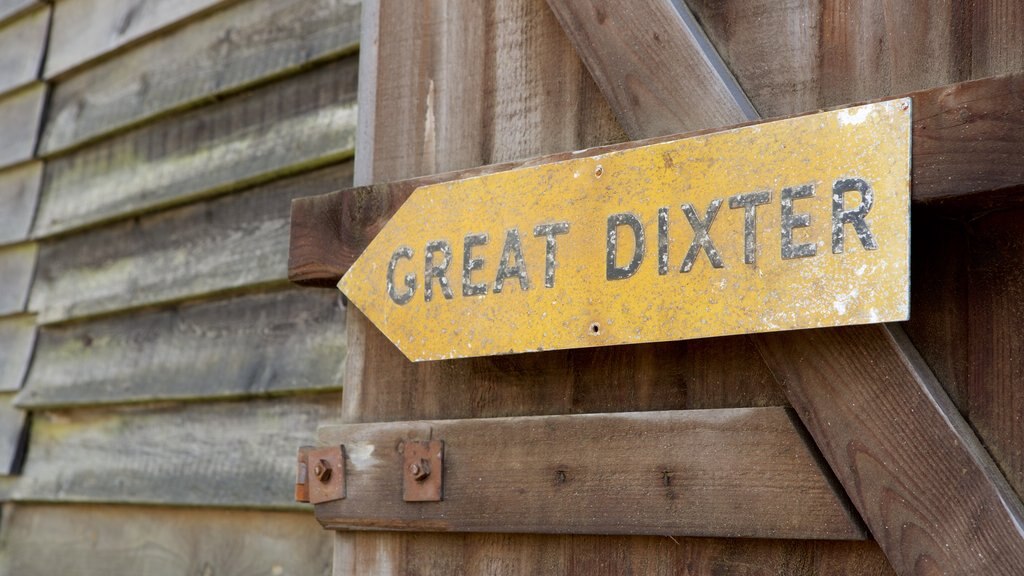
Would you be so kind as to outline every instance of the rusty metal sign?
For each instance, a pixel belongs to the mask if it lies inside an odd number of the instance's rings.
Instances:
[[[427,360],[904,320],[909,316],[909,255],[910,99],[898,99],[470,178],[417,188],[338,284],[340,289],[412,360]]]

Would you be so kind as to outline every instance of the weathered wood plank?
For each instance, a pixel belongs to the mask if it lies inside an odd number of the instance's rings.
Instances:
[[[11,498],[19,501],[137,503],[218,507],[283,508],[302,507],[293,502],[296,446],[311,444],[317,425],[336,410],[337,394],[323,394],[238,402],[181,404],[132,408],[33,413],[30,450]]]
[[[171,117],[48,161],[34,234],[43,236],[215,194],[349,157],[354,145],[357,60],[351,56],[179,116]]]
[[[968,387],[967,409],[971,422],[1019,496],[1024,497],[1024,390],[1020,384],[1024,375],[1024,335],[1020,332],[1024,323],[1024,240],[1020,209],[992,213],[970,223],[969,257],[965,267],[969,293],[969,328],[966,348],[968,353]]]
[[[243,295],[228,299],[184,305],[156,311],[41,329],[31,373],[15,403],[24,408],[72,406],[145,401],[223,398],[266,395],[317,389],[340,389],[345,359],[344,316],[336,291],[294,290]]]
[[[1016,574],[1024,563],[1024,509],[971,430],[904,335],[894,326],[872,325],[754,335],[764,359],[786,388],[791,402],[898,574]]]
[[[861,525],[834,493],[824,472],[784,407],[480,419],[345,425],[320,429],[320,444],[345,446],[349,461],[346,472],[347,499],[315,506],[318,519],[327,529],[356,528],[492,532],[600,534],[639,534],[826,539],[858,539],[864,536]],[[402,442],[431,439],[445,440],[444,501],[429,507],[410,505],[402,499]]]
[[[25,312],[28,301],[28,295],[33,279],[38,248],[36,243],[24,243],[0,248],[0,305],[0,316]]]
[[[34,8],[45,4],[45,0],[0,0],[0,21],[5,21],[16,17],[25,13]]]
[[[171,2],[156,0],[55,0],[49,53],[45,67],[45,77],[49,79],[59,74],[186,19],[228,3],[233,0],[178,0]]]
[[[248,191],[144,216],[53,240],[42,245],[36,277],[31,296],[31,307],[40,312],[40,323],[49,323],[143,306],[170,302],[247,287],[283,283],[287,273],[287,255],[289,203],[292,198],[329,191],[350,185],[352,176],[351,162],[342,162],[311,172],[271,182]]]
[[[708,40],[685,4],[681,1],[663,0],[631,3],[627,0],[591,0],[583,3],[566,0],[547,0],[549,5],[597,83],[628,134],[652,137],[687,130],[696,130],[737,123],[756,118],[757,114],[717,53],[702,49]]]
[[[27,576],[43,576],[55,574],[74,574],[84,576],[108,576],[112,574],[144,574],[148,576],[246,574],[329,575],[331,559],[330,537],[309,518],[309,514],[264,511],[173,509],[156,507],[16,504],[5,508],[3,542],[0,552],[0,573]]]
[[[973,38],[971,54],[972,60],[972,76],[976,78],[1024,70],[1024,5],[1015,0],[990,0],[986,2],[975,3],[971,19]]]
[[[40,154],[50,155],[109,133],[225,93],[237,91],[262,79],[283,75],[299,67],[354,50],[358,43],[360,0],[251,0],[230,6],[81,71],[63,77],[53,90],[40,143]]]
[[[6,392],[20,390],[33,355],[34,344],[36,340],[36,331],[35,316],[27,314],[0,318],[0,391]]]
[[[42,175],[43,162],[34,161],[0,171],[0,206],[4,206],[0,213],[0,245],[15,243],[28,239],[38,198]]]
[[[37,82],[19,90],[0,97],[0,132],[3,136],[0,140],[0,168],[26,161],[32,158],[35,150],[40,122],[46,99],[46,84]]]
[[[18,473],[24,451],[25,437],[25,426],[27,418],[27,413],[13,406],[12,401],[14,395],[10,393],[0,393],[0,476]]]
[[[0,93],[8,92],[33,82],[38,78],[46,45],[50,14],[50,6],[44,6],[9,22],[0,25]]]
[[[915,203],[927,204],[967,198],[982,205],[1010,194],[1024,186],[1024,73],[979,80],[910,94],[914,108],[912,166],[912,198]],[[584,157],[684,136],[675,135],[589,149],[576,153],[559,153],[515,163],[499,164],[352,189],[298,200],[293,203],[289,272],[290,279],[301,284],[322,285],[335,283],[415,188],[421,185],[576,157]]]

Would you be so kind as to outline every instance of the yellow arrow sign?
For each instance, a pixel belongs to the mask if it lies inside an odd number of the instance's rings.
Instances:
[[[909,313],[909,225],[910,99],[901,99],[762,124],[417,188],[342,279],[338,287],[413,361],[706,337],[732,334],[905,320]]]

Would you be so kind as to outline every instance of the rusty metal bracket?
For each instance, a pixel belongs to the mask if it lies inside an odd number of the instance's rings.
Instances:
[[[439,439],[429,441],[408,441],[404,443],[403,452],[403,499],[407,502],[422,502],[441,501],[443,497],[443,470],[444,442]]]
[[[295,491],[295,501],[317,504],[346,498],[345,455],[344,446],[335,446],[319,448],[308,446],[299,447],[297,463],[297,471]]]

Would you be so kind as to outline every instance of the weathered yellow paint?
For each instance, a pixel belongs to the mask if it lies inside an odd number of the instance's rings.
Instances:
[[[823,113],[418,188],[339,283],[341,289],[412,361],[705,337],[732,334],[904,320],[909,314],[909,219],[910,99],[903,99]],[[851,224],[844,224],[845,240],[843,253],[832,253],[832,183],[845,178],[861,178],[873,188],[875,202],[865,218],[878,249],[866,250]],[[637,215],[646,233],[646,255],[634,276],[610,281],[606,275],[606,247],[609,215],[628,212]],[[783,259],[781,190],[813,183],[814,197],[793,200],[794,214],[810,214],[809,226],[792,228],[793,244],[814,243],[817,255]],[[689,272],[678,271],[695,233],[680,205],[690,203],[701,220],[713,199],[724,201],[708,231],[724,267],[715,268],[702,248]],[[453,258],[446,274],[454,297],[446,299],[436,279],[431,302],[424,299],[425,246],[436,239],[450,242]],[[507,231],[518,228],[530,288],[523,292],[516,277],[506,279],[500,294],[493,290]],[[771,202],[756,208],[756,262],[744,263],[744,208],[729,208],[729,196],[770,190]],[[488,233],[488,244],[472,248],[472,256],[486,261],[471,273],[471,283],[487,283],[487,295],[463,296],[464,237],[475,233]],[[534,235],[535,225],[568,221],[569,233],[557,236],[554,287],[545,287],[546,238]],[[385,279],[393,253],[403,245],[413,250],[412,259],[397,258],[394,276],[395,294],[406,291],[405,275],[416,274],[415,295],[401,306],[389,296]],[[668,208],[668,272],[658,271],[658,209]],[[629,227],[619,227],[618,265],[625,266],[635,246]],[[861,193],[847,193],[843,209],[853,210],[861,203]],[[437,251],[435,265],[444,259]]]

